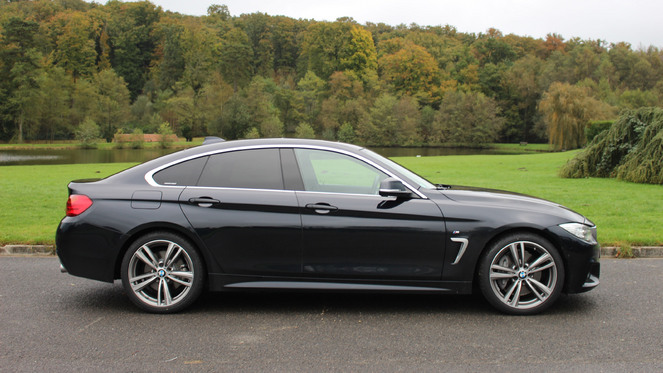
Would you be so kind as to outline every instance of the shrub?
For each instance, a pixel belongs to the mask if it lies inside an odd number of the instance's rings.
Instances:
[[[165,149],[170,147],[172,144],[172,135],[174,134],[168,122],[163,122],[159,127],[158,132],[159,136],[159,140],[161,148]]]
[[[117,149],[123,149],[128,141],[126,135],[125,137],[124,131],[122,128],[118,128],[114,135],[113,142],[115,143],[114,147]]]
[[[560,176],[569,178],[590,177],[615,177],[632,182],[656,184],[663,184],[663,108],[642,108],[641,109],[625,111],[609,130],[599,133],[584,151],[580,153],[566,164],[560,171]]]
[[[142,130],[137,128],[138,129],[134,129],[130,137],[131,147],[133,149],[142,149],[144,144],[144,135]]]
[[[615,121],[609,120],[604,120],[602,121],[594,121],[590,122],[589,126],[585,128],[585,136],[587,140],[587,143],[591,143],[592,140],[600,133],[610,128]]]
[[[89,149],[96,148],[97,145],[96,142],[100,135],[100,129],[96,122],[89,118],[86,118],[75,132],[76,139],[81,142],[81,147],[85,149]]]

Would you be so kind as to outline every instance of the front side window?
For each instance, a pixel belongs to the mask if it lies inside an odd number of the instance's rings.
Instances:
[[[198,186],[212,187],[263,189],[284,189],[279,150],[275,149],[253,149],[221,153],[210,156],[198,183]]]
[[[380,182],[389,176],[385,173],[362,161],[344,154],[328,151],[309,149],[295,149],[298,165],[301,172],[305,190],[309,191],[358,194],[378,194]]]
[[[381,158],[382,162],[386,164],[396,171],[400,173],[406,177],[414,182],[419,188],[430,189],[435,189],[435,185],[434,185],[427,180],[415,173],[390,159],[381,156],[374,152],[364,148],[361,152],[366,152],[371,154],[374,157]]]

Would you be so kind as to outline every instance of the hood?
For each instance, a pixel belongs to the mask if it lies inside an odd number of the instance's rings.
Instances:
[[[580,214],[560,204],[539,198],[518,193],[500,190],[462,186],[449,186],[444,189],[439,190],[440,194],[448,199],[463,205],[481,206],[495,208],[501,208],[525,211],[529,211],[558,216],[571,222],[577,222],[592,225],[594,224]]]

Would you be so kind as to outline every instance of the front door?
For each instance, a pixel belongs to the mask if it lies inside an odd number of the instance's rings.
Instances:
[[[303,191],[297,191],[297,197],[302,214],[303,240],[303,275],[321,278],[430,280],[440,280],[445,246],[445,226],[441,212],[434,202],[424,198],[398,199],[391,197],[381,197],[378,193],[380,181],[390,176],[371,165],[352,156],[331,151],[311,149],[294,149],[304,185]]]

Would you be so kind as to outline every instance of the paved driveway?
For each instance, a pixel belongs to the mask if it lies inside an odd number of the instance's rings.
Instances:
[[[513,317],[496,313],[477,296],[385,295],[243,294],[207,294],[189,312],[165,316],[142,313],[133,307],[125,297],[119,283],[106,284],[60,274],[57,259],[0,257],[0,371],[221,371],[534,371],[654,371],[663,369],[663,259],[602,260],[602,284],[594,291],[581,295],[563,296],[555,307],[542,315],[530,317]]]

